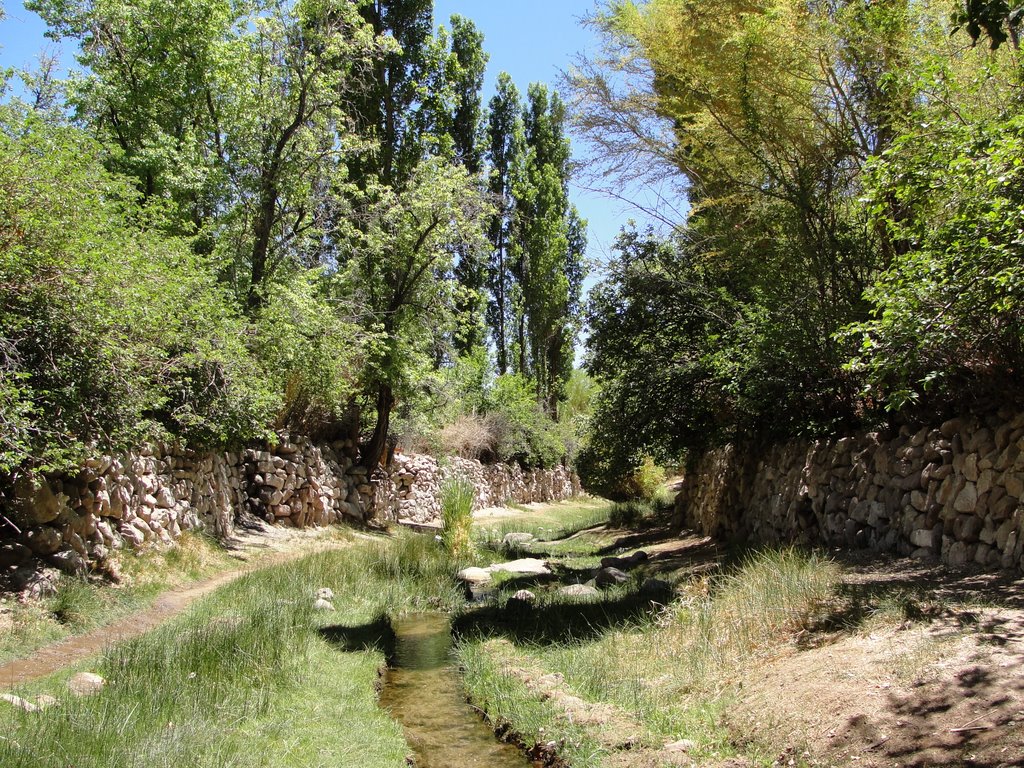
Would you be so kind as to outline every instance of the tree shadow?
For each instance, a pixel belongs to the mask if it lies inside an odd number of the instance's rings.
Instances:
[[[590,602],[566,600],[549,602],[537,605],[510,599],[504,606],[485,605],[460,615],[453,621],[453,633],[458,638],[486,639],[501,636],[520,644],[558,644],[572,641],[595,639],[611,630],[624,628],[647,620],[656,613],[669,598],[671,594],[654,594],[649,591],[635,591]]]
[[[386,616],[381,616],[369,623],[355,626],[339,625],[333,625],[320,628],[318,634],[333,645],[346,652],[375,651],[382,653],[389,659],[394,655],[396,636],[391,624]]]

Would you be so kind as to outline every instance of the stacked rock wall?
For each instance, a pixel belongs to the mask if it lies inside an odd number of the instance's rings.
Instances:
[[[478,461],[455,457],[441,460],[425,455],[399,454],[394,457],[390,475],[380,477],[376,485],[375,508],[379,517],[392,521],[411,522],[420,524],[436,522],[441,518],[441,488],[447,478],[454,475],[465,477],[473,483],[475,491],[474,509],[478,509],[512,503],[550,502],[569,498],[582,492],[578,478],[572,470],[560,465],[550,470],[540,469],[524,470],[517,465],[483,465]]]
[[[1024,414],[1004,414],[953,419],[938,426],[904,427],[895,435],[870,432],[836,439],[796,442],[762,448],[751,445],[728,446],[705,453],[687,475],[676,502],[678,518],[689,527],[723,539],[756,543],[798,542],[870,549],[918,557],[935,557],[955,566],[972,562],[989,569],[1024,569]]]
[[[488,466],[455,457],[440,465],[432,456],[398,456],[390,472],[377,471],[371,481],[366,469],[356,463],[358,447],[353,439],[318,445],[304,439],[283,437],[274,448],[200,454],[169,446],[150,446],[123,457],[106,457],[90,460],[79,472],[47,483],[23,481],[0,513],[0,581],[8,576],[16,589],[37,570],[38,561],[77,574],[91,567],[102,569],[112,549],[172,543],[186,530],[206,529],[222,539],[231,535],[241,514],[248,513],[268,521],[296,527],[322,526],[345,520],[362,521],[372,518],[429,522],[440,517],[440,487],[447,472],[455,471],[473,480],[479,508],[511,501],[522,503],[561,499],[580,493],[578,478],[567,468],[525,471],[516,466]]]
[[[7,519],[0,534],[0,568],[16,567],[38,557],[67,572],[83,572],[89,563],[102,564],[110,550],[125,547],[139,548],[150,543],[170,544],[186,530],[205,529],[222,538],[232,535],[238,515],[247,511],[267,520],[298,527],[329,524],[346,518],[360,520],[367,518],[373,496],[364,468],[355,465],[356,444],[350,440],[317,446],[302,438],[284,439],[271,450],[249,449],[244,451],[200,454],[170,446],[149,446],[127,456],[92,459],[77,473],[46,483],[22,481],[4,514]]]

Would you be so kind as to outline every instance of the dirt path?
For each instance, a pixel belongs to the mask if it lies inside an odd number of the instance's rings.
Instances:
[[[252,532],[241,532],[225,544],[244,563],[238,567],[199,581],[172,589],[160,596],[151,607],[82,635],[76,635],[40,648],[29,657],[15,660],[0,666],[0,690],[12,688],[51,674],[101,652],[113,644],[135,637],[155,628],[186,609],[200,598],[250,572],[289,561],[316,551],[346,546],[349,542],[335,540],[326,542],[322,534],[329,529],[301,530],[268,528]]]

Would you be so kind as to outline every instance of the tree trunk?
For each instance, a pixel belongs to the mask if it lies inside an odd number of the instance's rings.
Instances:
[[[272,184],[265,186],[261,193],[260,205],[253,225],[254,241],[251,260],[251,277],[247,300],[247,308],[251,314],[263,305],[265,298],[260,290],[266,277],[266,271],[275,210],[277,202],[277,190]]]
[[[370,440],[363,448],[362,453],[361,464],[370,472],[376,469],[385,453],[390,423],[390,414],[395,402],[393,390],[390,384],[381,382],[378,387],[376,407],[377,411],[376,423]]]

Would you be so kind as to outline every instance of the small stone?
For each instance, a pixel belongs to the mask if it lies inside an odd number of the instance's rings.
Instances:
[[[322,598],[318,598],[314,603],[314,610],[321,611],[329,612],[333,612],[335,608],[332,603],[328,600]]]
[[[67,682],[67,686],[70,691],[77,696],[85,696],[97,693],[105,687],[106,681],[104,678],[97,674],[89,672],[80,672],[71,677]]]
[[[922,548],[930,548],[934,546],[934,533],[932,529],[917,529],[912,532],[910,538],[910,542],[917,547]]]
[[[613,567],[605,567],[598,572],[595,579],[595,583],[600,587],[623,583],[628,580],[628,576],[625,572]]]
[[[663,751],[676,753],[683,752],[690,752],[696,747],[696,743],[694,741],[687,739],[684,739],[664,744]]]
[[[973,482],[968,482],[955,498],[953,506],[957,512],[966,513],[970,513],[974,511],[977,505],[978,496],[976,487]]]

